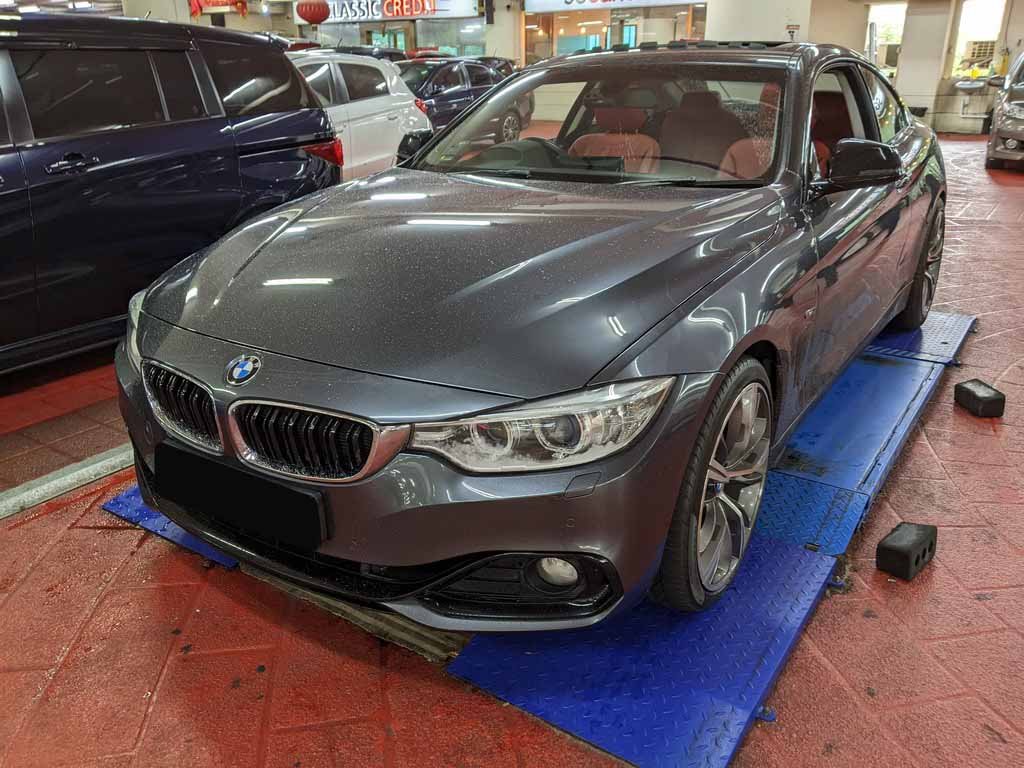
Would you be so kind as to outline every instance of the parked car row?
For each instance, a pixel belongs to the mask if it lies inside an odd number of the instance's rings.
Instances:
[[[988,84],[998,89],[994,104],[991,128],[986,157],[986,167],[992,169],[1005,168],[1009,163],[1019,167],[1024,160],[1024,52],[1015,59],[1005,76],[989,78]]]
[[[268,38],[203,27],[119,19],[35,14],[0,18],[0,372],[110,342],[122,334],[129,297],[181,259],[205,248],[240,223],[277,206],[339,182],[342,151],[325,108],[276,42]]]

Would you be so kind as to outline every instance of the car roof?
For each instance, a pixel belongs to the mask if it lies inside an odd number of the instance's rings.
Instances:
[[[360,54],[340,52],[334,49],[321,48],[293,51],[288,52],[287,56],[295,62],[306,61],[312,61],[324,59],[336,62],[355,64],[364,66],[376,64],[383,65],[382,60]]]
[[[146,47],[152,45],[190,47],[195,39],[220,40],[246,44],[271,46],[283,50],[281,43],[268,36],[218,28],[183,24],[168,21],[89,15],[33,13],[21,14],[5,11],[0,17],[0,31],[15,33],[8,35],[0,34],[0,48],[17,46],[39,42],[67,42],[115,45],[119,47]]]
[[[597,49],[556,56],[530,65],[528,70],[623,63],[632,63],[649,65],[674,63],[747,64],[759,66],[790,67],[801,61],[840,56],[863,58],[860,54],[840,46],[803,43],[759,41],[675,41],[655,46],[645,44],[635,49],[617,45],[610,49]]]

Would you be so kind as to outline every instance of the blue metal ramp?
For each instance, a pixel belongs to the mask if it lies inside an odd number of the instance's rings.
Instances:
[[[913,331],[887,331],[880,334],[868,348],[866,352],[937,363],[944,365],[955,364],[960,351],[969,333],[975,325],[976,317],[949,313],[931,312],[921,328]]]

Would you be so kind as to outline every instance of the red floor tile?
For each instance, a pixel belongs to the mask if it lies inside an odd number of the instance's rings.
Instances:
[[[197,585],[156,589],[116,591],[106,596],[33,710],[27,724],[12,743],[8,759],[15,765],[44,767],[74,760],[127,752],[134,748],[163,664],[177,638],[171,632],[184,622],[198,590]]]
[[[883,491],[884,497],[902,521],[942,526],[982,525],[974,506],[963,497],[955,483],[950,480],[901,479],[896,484],[889,483]]]
[[[255,580],[238,570],[228,571],[222,568],[212,568],[208,574],[208,586],[203,592],[196,607],[197,619],[183,634],[181,642],[189,644],[195,652],[248,648],[273,645],[277,642],[285,612],[291,600],[285,593],[269,585]]]
[[[37,667],[46,668],[56,663],[90,613],[95,602],[121,564],[140,541],[142,533],[138,531],[68,529],[4,603],[4,622],[0,623],[0,669]]]
[[[1001,505],[985,504],[978,507],[978,516],[1012,545],[1024,551],[1024,506],[1010,505]]]
[[[75,460],[82,460],[128,443],[128,439],[125,433],[107,425],[98,425],[87,430],[65,439],[55,446],[64,453],[68,454]]]
[[[273,669],[266,651],[251,651],[243,653],[175,654],[153,698],[152,710],[134,764],[135,768],[180,768],[184,766],[215,766],[219,768],[251,768],[260,764],[260,737],[269,679]]]
[[[266,768],[376,768],[385,765],[386,726],[379,722],[364,721],[359,722],[273,732],[268,737]]]
[[[44,669],[13,672],[0,672],[0,759],[1,761],[13,737],[36,699],[42,692],[47,680],[48,674]]]
[[[948,567],[967,589],[979,590],[991,587],[1024,586],[1024,554],[1014,548],[989,527],[971,528],[949,528],[941,530],[935,557],[937,561]]]
[[[150,534],[128,558],[121,569],[113,586],[117,588],[126,587],[148,587],[181,584],[199,584],[203,582],[208,571],[204,566],[204,558],[188,551],[166,540]]]
[[[983,768],[1024,766],[1024,738],[975,697],[928,703],[906,711],[893,713],[885,718],[885,729],[911,753],[916,764],[925,768],[946,768],[954,765],[960,768]]]
[[[68,465],[70,461],[68,457],[50,447],[42,447],[17,455],[0,462],[0,478],[16,486],[46,475]]]
[[[904,705],[958,692],[963,687],[916,642],[914,635],[880,601],[865,599],[861,600],[825,600],[819,607],[807,629],[807,636],[858,695],[862,704],[883,708]]]
[[[933,643],[930,647],[936,658],[977,694],[989,706],[1018,729],[1024,729],[1024,709],[1021,705],[1024,700],[1024,666],[1020,663],[1024,655],[1024,638],[1016,631],[1004,631],[998,633],[981,635]]]
[[[25,436],[39,443],[51,445],[56,444],[58,451],[62,442],[73,436],[97,426],[96,422],[75,412],[71,412],[58,417],[34,424],[20,431]]]

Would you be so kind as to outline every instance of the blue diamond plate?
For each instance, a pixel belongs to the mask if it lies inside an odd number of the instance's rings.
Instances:
[[[202,540],[189,533],[159,512],[148,507],[144,502],[138,487],[134,486],[121,494],[109,500],[102,508],[121,518],[228,568],[237,567],[238,561],[214,548]]]
[[[976,320],[974,316],[947,313],[931,312],[921,328],[913,331],[887,331],[879,335],[867,349],[868,352],[943,364],[946,365],[954,363],[964,343]]]
[[[795,476],[773,471],[769,474],[761,507],[757,521],[757,529],[767,537],[799,545],[815,544],[819,553],[837,556],[845,552],[868,508],[871,499],[866,494],[827,485]]]
[[[865,353],[851,364],[824,396],[800,422],[775,470],[780,472],[873,497],[880,489],[899,452],[939,383],[943,368],[938,364]]]
[[[828,581],[835,559],[759,535],[752,542],[735,583],[714,607],[700,614],[682,615],[649,602],[590,629],[553,633],[477,635],[459,657],[450,664],[447,671],[643,768],[727,766]]]

